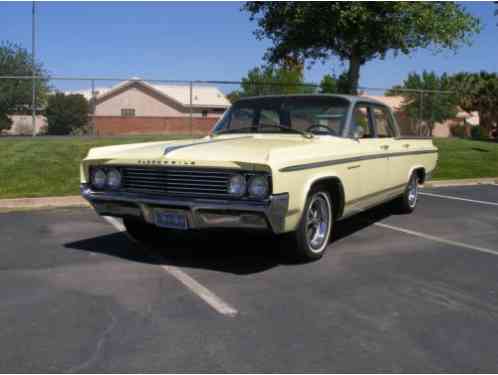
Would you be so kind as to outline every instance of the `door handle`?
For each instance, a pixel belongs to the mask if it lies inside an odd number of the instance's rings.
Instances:
[[[385,150],[389,149],[389,145],[383,145],[379,147],[383,150]]]
[[[409,148],[410,146],[410,144],[403,144],[404,149],[405,148]]]

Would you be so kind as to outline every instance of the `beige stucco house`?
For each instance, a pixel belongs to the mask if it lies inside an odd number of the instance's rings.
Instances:
[[[207,132],[230,105],[229,101],[217,87],[201,85],[193,85],[191,94],[189,85],[168,85],[149,83],[139,79],[130,79],[111,88],[97,88],[93,94],[89,91],[79,91],[89,100],[94,101],[95,108],[93,118],[96,133],[102,135],[156,133],[187,133],[194,132],[203,133]]]

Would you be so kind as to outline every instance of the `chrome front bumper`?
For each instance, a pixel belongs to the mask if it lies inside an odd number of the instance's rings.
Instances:
[[[101,215],[122,217],[127,216],[142,217],[146,222],[154,224],[154,209],[182,212],[187,216],[189,228],[195,229],[210,228],[238,228],[269,229],[276,233],[283,233],[289,200],[288,194],[280,194],[272,195],[266,200],[261,202],[244,200],[210,199],[192,198],[150,195],[124,192],[94,191],[86,184],[82,184],[80,188],[81,194],[95,209]]]

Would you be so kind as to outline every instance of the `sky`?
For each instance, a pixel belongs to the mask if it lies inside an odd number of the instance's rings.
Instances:
[[[122,78],[135,77],[172,80],[239,80],[252,68],[262,64],[265,50],[270,44],[269,40],[258,41],[253,34],[257,24],[250,21],[248,15],[240,10],[242,3],[198,2],[183,3],[133,2],[96,3],[68,2],[37,2],[36,51],[37,59],[51,75],[81,77],[113,77]],[[493,14],[496,7],[493,2],[463,3],[467,10],[481,19],[483,28],[470,47],[462,47],[455,55],[452,51],[436,54],[427,50],[419,50],[408,56],[390,56],[384,60],[372,60],[362,67],[360,86],[387,88],[402,82],[408,73],[429,70],[439,73],[484,70],[498,72],[498,18]],[[0,2],[0,41],[16,42],[31,51],[31,2]],[[324,64],[318,63],[305,71],[306,82],[319,82],[325,73],[339,73],[347,67],[334,58]],[[65,89],[89,88],[89,82],[56,82],[55,86]],[[97,86],[109,86],[116,82],[106,82]]]

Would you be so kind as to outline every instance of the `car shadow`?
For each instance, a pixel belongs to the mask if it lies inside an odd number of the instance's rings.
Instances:
[[[65,248],[104,254],[136,262],[159,265],[165,265],[213,270],[232,274],[245,275],[263,272],[280,265],[294,265],[299,263],[288,256],[290,243],[284,238],[265,232],[261,232],[234,230],[211,230],[205,231],[173,232],[168,234],[168,239],[152,241],[146,245],[140,245],[134,242],[124,232],[108,234],[64,244]],[[335,232],[330,246],[334,246],[333,242],[343,239],[383,219],[396,213],[388,203],[337,222]]]

